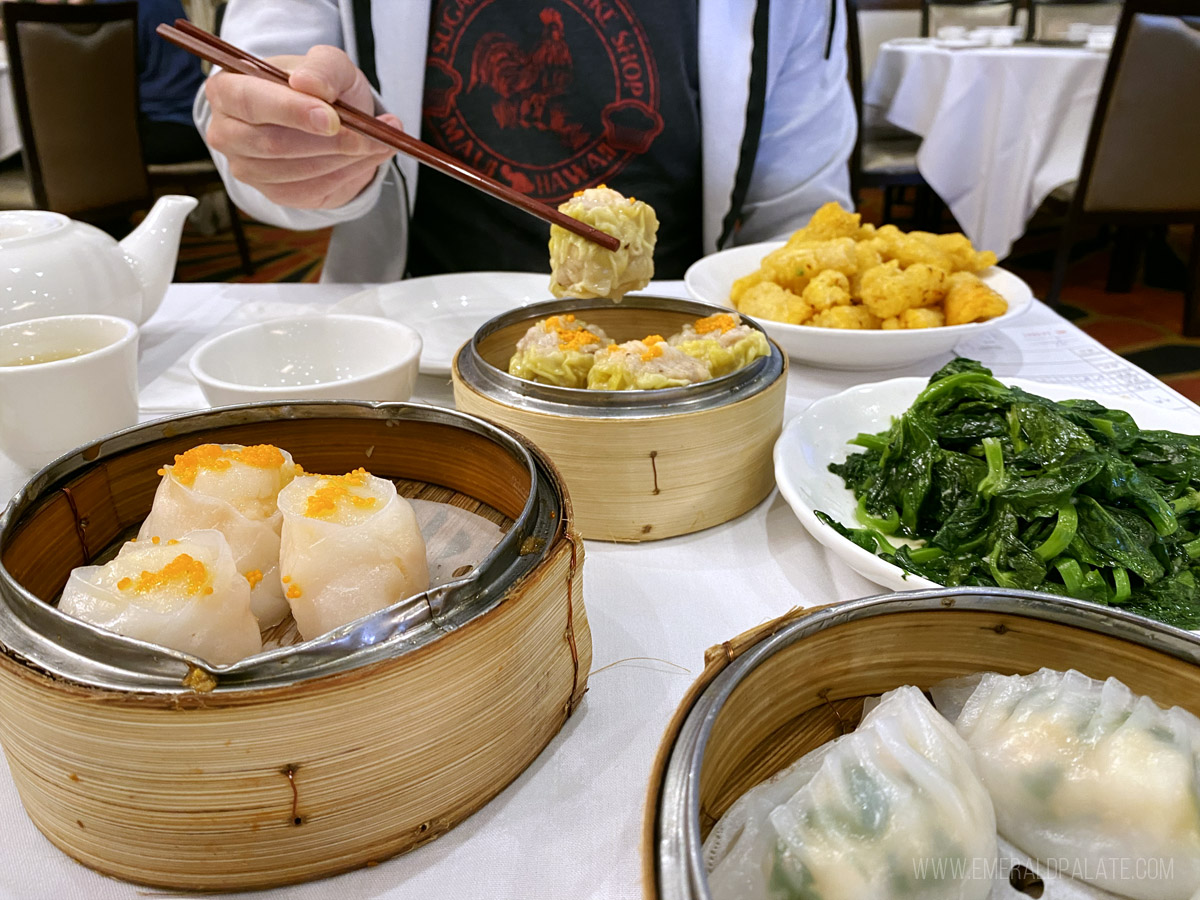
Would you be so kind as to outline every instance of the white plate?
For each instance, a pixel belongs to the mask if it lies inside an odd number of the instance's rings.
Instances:
[[[1027,310],[1033,299],[1032,291],[1022,279],[1004,269],[992,267],[979,274],[981,279],[1005,298],[1009,309],[1002,315],[986,322],[913,330],[845,330],[758,320],[767,333],[794,359],[823,368],[869,371],[900,367],[949,352],[960,343],[988,329],[1007,324]],[[747,245],[717,252],[698,260],[684,273],[688,292],[701,301],[733,308],[729,296],[733,281],[758,269],[762,258],[786,242],[778,241]]]
[[[861,449],[846,443],[860,432],[876,433],[890,426],[892,418],[905,412],[928,383],[928,378],[907,377],[858,386],[817,401],[788,423],[775,445],[774,456],[776,479],[781,493],[808,531],[846,564],[872,582],[894,590],[911,590],[939,586],[907,572],[849,541],[816,517],[814,510],[822,510],[834,520],[849,527],[862,527],[856,518],[856,502],[852,492],[826,467],[833,462],[840,462]],[[1001,381],[1056,401],[1075,398],[1093,399],[1108,407],[1129,412],[1141,428],[1200,432],[1200,417],[1122,397],[1107,395],[1072,386],[1033,382],[1017,378],[1006,378]]]
[[[469,272],[414,278],[374,287],[345,298],[333,307],[334,312],[381,316],[409,325],[421,335],[423,344],[419,370],[425,375],[449,376],[454,353],[487,321],[499,314],[533,302],[551,299],[548,274],[513,272]]]

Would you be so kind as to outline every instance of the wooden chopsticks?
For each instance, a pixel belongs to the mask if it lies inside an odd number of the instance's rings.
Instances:
[[[331,104],[345,127],[396,149],[443,173],[552,224],[556,224],[611,251],[619,249],[618,239],[569,216],[546,204],[525,195],[473,169],[434,147],[338,101]],[[163,38],[195,55],[227,70],[289,86],[287,73],[201,29],[184,19],[177,19],[174,26],[161,23],[156,30]]]

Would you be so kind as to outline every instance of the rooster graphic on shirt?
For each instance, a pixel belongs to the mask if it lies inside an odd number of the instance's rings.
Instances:
[[[554,100],[566,93],[573,80],[573,62],[570,49],[564,38],[563,20],[558,10],[543,8],[539,15],[543,30],[535,44],[527,50],[503,33],[490,31],[480,38],[473,51],[467,90],[489,89],[498,96],[491,108],[497,125],[502,128],[531,128],[556,134],[571,150],[583,146],[591,139],[580,124],[570,121],[566,108]]]

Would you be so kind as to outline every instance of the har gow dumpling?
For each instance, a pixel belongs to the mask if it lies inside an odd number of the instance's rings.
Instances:
[[[237,570],[251,581],[252,609],[262,629],[278,623],[287,615],[288,606],[279,583],[278,566],[282,518],[277,507],[277,493],[295,477],[298,467],[287,452],[271,445],[203,444],[175,457],[175,462],[160,469],[161,479],[150,513],[137,533],[140,542],[156,537],[166,540],[179,538],[197,529],[214,529],[226,536]]]
[[[572,314],[552,316],[534,323],[517,343],[515,352],[509,363],[509,374],[536,382],[571,388],[584,388],[597,350],[612,343],[603,330],[579,320]]]
[[[595,390],[644,390],[683,386],[707,380],[712,377],[707,363],[671,346],[659,335],[651,335],[643,339],[612,345],[596,351],[594,363],[588,375],[587,388]]]
[[[757,358],[770,355],[770,348],[764,333],[744,323],[735,312],[705,317],[685,326],[681,332],[671,337],[667,342],[689,355],[707,363],[713,377],[718,377],[740,370]]]
[[[283,517],[280,557],[281,584],[302,638],[306,641],[427,589],[429,584],[425,545],[410,503],[399,496],[393,483],[359,469],[341,476],[305,475],[297,477],[279,493],[278,504]]]
[[[973,690],[953,681],[934,688],[935,703],[956,722],[956,728],[974,752],[981,777],[994,802],[1000,834],[1033,858],[1057,860],[1059,869],[1112,892],[1140,900],[1190,900],[1200,889],[1200,718],[1178,707],[1164,710],[1115,679],[1099,682],[1077,671],[1042,670],[1027,676],[984,675]]]
[[[659,224],[654,209],[645,203],[602,185],[579,192],[558,207],[560,211],[618,239],[621,246],[617,251],[610,251],[557,225],[551,225],[549,247],[552,272],[550,290],[557,297],[572,297],[584,299],[607,298],[619,302],[626,293],[645,288],[654,275],[653,253]]]
[[[251,593],[249,581],[236,571],[232,554],[223,534],[214,530],[198,530],[176,540],[128,541],[115,558],[105,565],[75,568],[69,577],[58,606],[62,612],[123,635],[188,653],[215,665],[228,665],[262,650],[258,624],[250,609]]]
[[[852,733],[825,744],[737,800],[716,825],[703,846],[713,900],[783,900],[788,897],[851,900],[919,897],[929,900],[983,900],[989,896],[998,854],[993,806],[974,769],[970,749],[916,687],[902,687],[888,693]]]

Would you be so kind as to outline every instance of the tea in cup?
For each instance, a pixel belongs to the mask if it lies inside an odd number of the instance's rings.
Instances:
[[[0,327],[0,450],[21,466],[36,470],[70,450],[137,423],[137,326],[129,320],[104,315],[71,315],[30,320]]]

